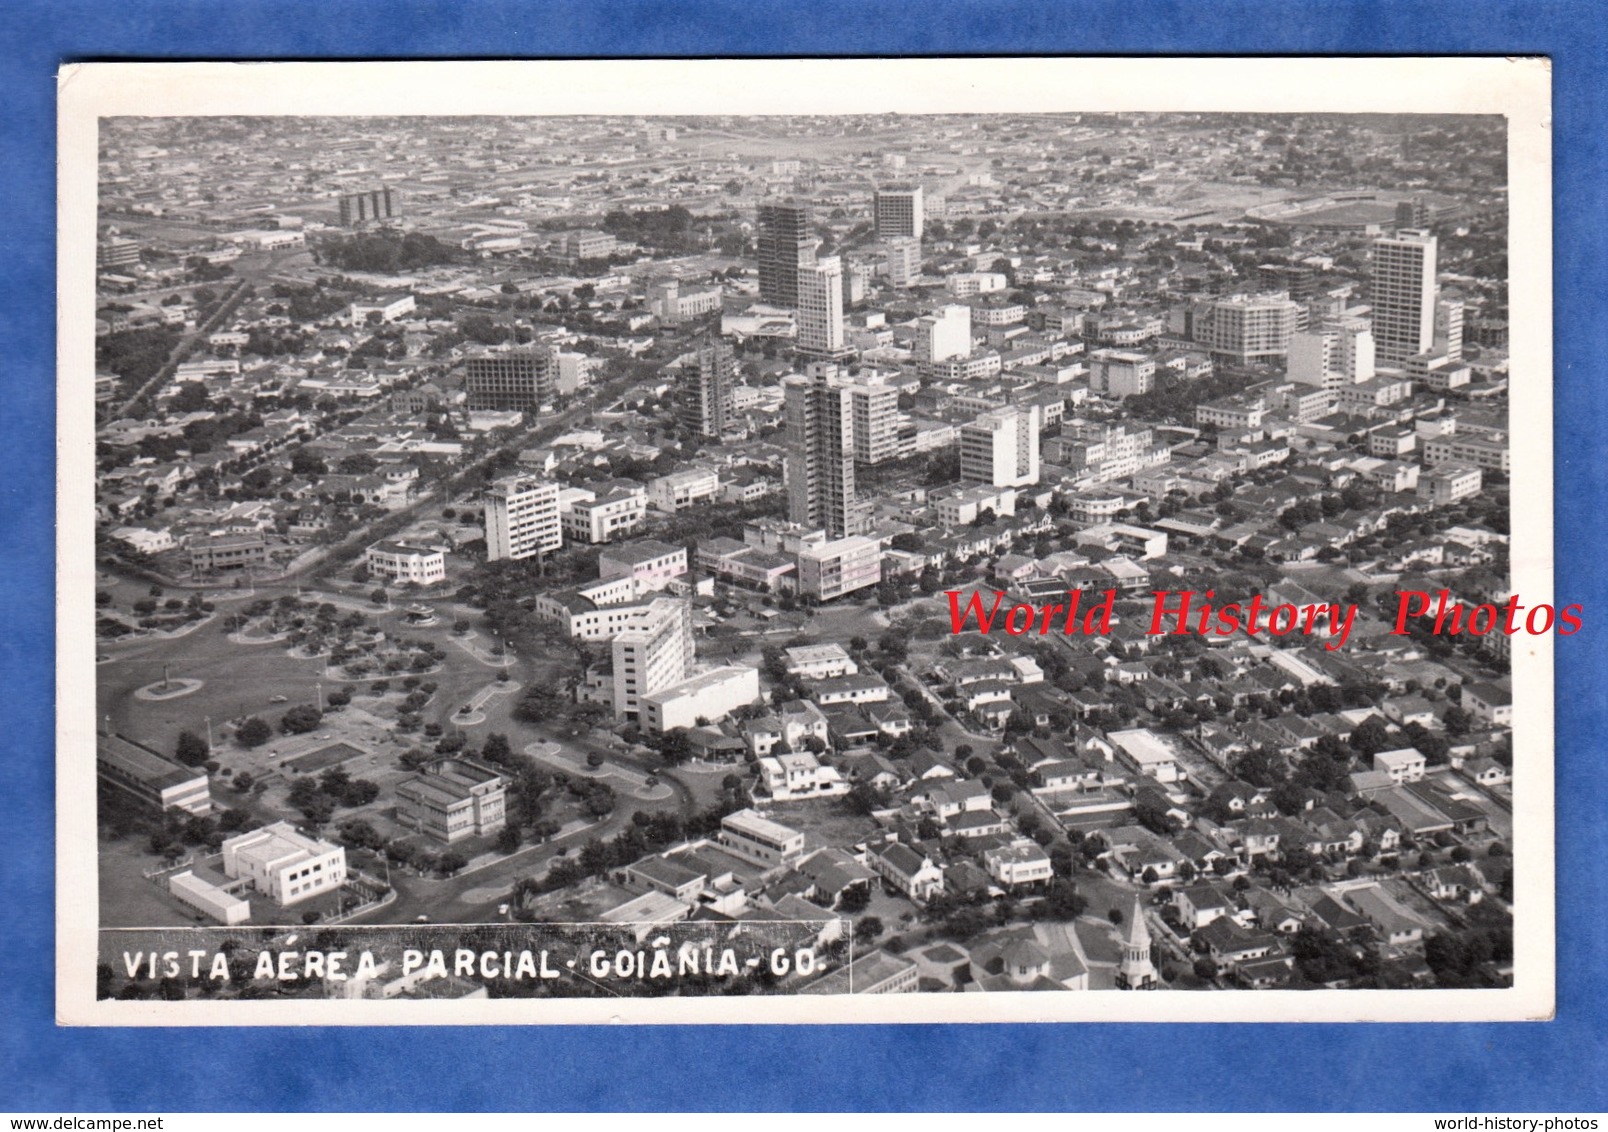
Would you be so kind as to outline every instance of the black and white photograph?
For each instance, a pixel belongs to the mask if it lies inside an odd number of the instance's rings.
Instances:
[[[60,1016],[75,1024],[452,1023],[1534,1018],[1552,1005],[1551,641],[1580,631],[1584,613],[1551,593],[1549,186],[1544,67],[1506,60],[1325,60],[1291,82],[1291,60],[796,61],[662,64],[86,65],[64,85],[60,412]]]

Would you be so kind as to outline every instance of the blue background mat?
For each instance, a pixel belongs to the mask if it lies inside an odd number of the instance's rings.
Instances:
[[[0,273],[1,301],[0,524],[6,567],[0,575],[0,669],[7,721],[0,751],[0,916],[0,1110],[46,1112],[158,1110],[709,1108],[971,1108],[1556,1111],[1608,1109],[1608,812],[1603,743],[1608,600],[1601,567],[1607,284],[1608,23],[1594,3],[1220,3],[1114,0],[1085,3],[750,3],[280,2],[217,3],[7,0],[0,26]],[[63,1030],[53,1027],[52,673],[55,68],[69,59],[907,54],[1546,54],[1554,59],[1558,601],[1585,603],[1587,632],[1558,641],[1558,1018],[1546,1024],[1353,1026],[1236,1025],[573,1029]]]

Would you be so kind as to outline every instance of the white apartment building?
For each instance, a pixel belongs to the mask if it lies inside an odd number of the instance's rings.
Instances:
[[[945,280],[946,291],[957,297],[967,297],[1004,290],[1007,284],[1006,276],[1000,273],[984,272],[951,273]]]
[[[1461,464],[1446,463],[1424,470],[1420,476],[1417,487],[1418,496],[1435,506],[1447,505],[1478,495],[1482,489],[1483,474],[1478,467]]]
[[[990,484],[968,484],[942,489],[929,494],[929,503],[939,524],[951,528],[969,526],[983,511],[991,511],[998,517],[1013,516],[1017,493],[1014,488],[994,486]]]
[[[969,356],[972,348],[970,309],[964,305],[952,304],[941,308],[933,314],[922,316],[916,322],[914,356],[918,362],[933,363]]]
[[[483,496],[485,511],[484,522],[488,561],[525,558],[559,549],[563,540],[559,509],[559,488],[556,484],[515,477],[495,481]]]
[[[743,859],[768,867],[778,866],[791,863],[803,856],[805,845],[805,835],[764,817],[752,809],[744,809],[731,814],[722,819],[718,842],[720,847]]]
[[[849,536],[799,550],[798,556],[798,589],[800,594],[824,602],[881,583],[881,548],[876,540],[862,536]]]
[[[1021,487],[1037,483],[1039,478],[1039,445],[1040,413],[1037,404],[999,409],[983,414],[960,430],[961,451],[960,455],[961,477],[964,482],[989,484],[998,487]]]
[[[559,516],[564,536],[588,544],[600,544],[629,533],[641,524],[647,509],[647,489],[639,484],[627,484],[617,481],[601,496],[587,489],[570,489],[569,498],[560,502]]]
[[[1152,355],[1137,351],[1113,349],[1099,349],[1087,356],[1090,391],[1114,397],[1126,397],[1148,393],[1155,386],[1156,362]]]
[[[615,635],[612,644],[613,713],[620,718],[639,719],[642,698],[682,682],[691,673],[694,657],[691,606],[682,599],[657,598],[637,610],[627,625]]]
[[[365,552],[365,563],[371,573],[385,577],[398,584],[430,585],[445,580],[445,555],[442,550],[394,542],[381,542],[368,547]]]
[[[1399,367],[1410,356],[1429,352],[1434,344],[1436,302],[1437,238],[1427,230],[1402,229],[1393,236],[1376,239],[1373,245],[1373,275],[1369,298],[1372,312],[1372,327],[1379,363]]]
[[[1368,320],[1357,318],[1342,318],[1326,322],[1319,330],[1299,332],[1292,335],[1289,343],[1287,376],[1293,381],[1306,385],[1332,390],[1372,379],[1375,375],[1376,346]]]
[[[898,408],[899,391],[878,373],[849,380],[843,387],[848,391],[852,405],[853,427],[852,437],[854,458],[857,463],[872,465],[895,459],[900,455],[899,431],[902,418]]]
[[[819,259],[812,265],[800,268],[798,274],[798,325],[797,344],[799,352],[820,357],[835,357],[846,353],[843,320],[843,269],[841,257],[830,256]]]
[[[224,872],[228,877],[247,881],[252,889],[265,895],[282,906],[288,906],[340,887],[346,878],[345,849],[341,846],[303,835],[287,822],[282,821],[223,841],[222,849]]]
[[[1510,469],[1510,450],[1505,435],[1495,437],[1453,434],[1426,440],[1423,445],[1424,462],[1432,466],[1450,463],[1469,464],[1482,469],[1498,470],[1506,474]]]

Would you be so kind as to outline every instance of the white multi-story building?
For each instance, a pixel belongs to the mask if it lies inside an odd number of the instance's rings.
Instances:
[[[1051,859],[1041,846],[1025,839],[984,852],[984,860],[988,873],[1005,889],[1049,881],[1054,875]]]
[[[1479,467],[1462,464],[1444,463],[1422,472],[1418,481],[1417,490],[1419,497],[1436,506],[1445,506],[1478,495],[1482,489],[1482,473]]]
[[[1302,384],[1331,390],[1372,379],[1375,375],[1375,343],[1369,323],[1361,318],[1342,318],[1326,322],[1319,330],[1297,333],[1291,336],[1288,354],[1288,375],[1291,380]]]
[[[1402,229],[1393,236],[1378,238],[1373,245],[1373,274],[1370,295],[1373,334],[1380,364],[1398,367],[1413,355],[1429,352],[1434,344],[1436,301],[1437,239],[1430,231],[1418,229]]]
[[[935,363],[968,356],[972,350],[971,317],[970,307],[953,303],[917,320],[914,343],[914,357],[920,363]]]
[[[225,840],[222,845],[224,872],[230,878],[248,881],[249,886],[283,906],[291,905],[340,887],[346,878],[345,849],[341,846],[303,835],[287,822],[283,821]]]
[[[849,793],[850,785],[835,768],[821,764],[818,758],[811,752],[798,752],[787,754],[767,756],[758,760],[759,776],[772,800],[781,802],[820,797],[829,797]]]
[[[659,591],[664,589],[674,579],[686,575],[688,571],[688,555],[685,546],[676,546],[650,539],[641,539],[605,549],[600,553],[598,565],[600,579],[629,578],[635,581],[639,590]]]
[[[881,583],[881,548],[876,540],[861,536],[849,536],[801,549],[798,554],[798,589],[800,594],[824,602]]]
[[[785,471],[789,501],[789,520],[812,529],[823,529],[834,538],[861,532],[866,516],[856,497],[854,458],[854,409],[852,395],[830,363],[811,364],[808,376],[789,378],[785,384],[786,454]]]
[[[1197,305],[1192,314],[1193,340],[1207,348],[1214,358],[1243,364],[1284,357],[1304,311],[1302,305],[1290,299],[1286,292],[1224,296]]]
[[[1021,487],[1037,483],[1039,478],[1039,440],[1040,418],[1038,405],[1006,407],[985,413],[960,429],[960,468],[962,481],[997,486]]]
[[[645,730],[662,732],[678,728],[689,728],[718,721],[737,709],[760,700],[760,687],[757,669],[747,666],[734,665],[713,668],[641,697],[639,719]]]
[[[573,540],[589,544],[600,544],[629,533],[642,523],[647,507],[647,489],[642,485],[615,480],[601,496],[587,489],[573,489],[569,499],[561,499],[559,515],[564,535]]]
[[[922,249],[920,240],[912,237],[895,237],[887,240],[883,245],[887,276],[890,285],[896,288],[907,288],[913,285],[921,275]]]
[[[843,269],[841,257],[828,256],[799,269],[798,322],[797,346],[800,353],[819,358],[836,358],[846,354],[843,318]]]
[[[824,679],[859,673],[858,665],[839,643],[832,642],[822,644],[797,646],[785,649],[787,673],[811,680]]]
[[[1155,386],[1156,362],[1152,355],[1137,351],[1114,349],[1099,349],[1088,356],[1089,387],[1091,391],[1114,397],[1134,396],[1150,392]]]
[[[485,515],[484,521],[488,561],[525,558],[559,549],[563,542],[559,508],[559,488],[556,484],[515,477],[495,481],[483,496]]]
[[[381,542],[366,548],[365,563],[371,573],[385,577],[398,584],[430,585],[445,580],[445,554],[441,549],[416,546],[397,542]]]
[[[849,380],[843,387],[848,390],[852,406],[853,422],[853,452],[855,461],[862,464],[874,465],[898,458],[900,454],[900,433],[901,416],[898,406],[899,391],[879,374],[871,374]]]
[[[919,241],[923,234],[924,220],[923,189],[918,186],[891,187],[876,190],[873,197],[874,228],[877,239],[885,241],[895,238],[913,238]]]
[[[951,528],[969,526],[983,511],[992,511],[996,517],[1014,516],[1017,493],[1014,488],[994,486],[990,484],[962,484],[933,492],[929,496],[929,503],[938,521],[942,526]]]
[[[1470,464],[1483,469],[1496,470],[1506,473],[1510,470],[1510,449],[1505,436],[1466,436],[1454,434],[1425,440],[1423,450],[1425,463],[1434,466],[1451,463]]]
[[[657,477],[648,483],[647,492],[649,502],[657,510],[673,513],[683,508],[715,499],[721,490],[719,476],[713,469],[690,468]]]
[[[945,280],[946,291],[957,297],[970,297],[980,294],[1005,290],[1007,283],[1006,275],[1000,273],[984,272],[951,273]]]
[[[656,598],[636,611],[626,626],[615,635],[612,644],[613,709],[617,718],[638,719],[642,698],[686,680],[691,671],[694,658],[691,607],[685,600],[671,598]]]
[[[790,864],[803,856],[805,845],[805,835],[764,817],[752,809],[744,809],[728,815],[722,819],[718,842],[722,848],[743,859],[768,867]]]

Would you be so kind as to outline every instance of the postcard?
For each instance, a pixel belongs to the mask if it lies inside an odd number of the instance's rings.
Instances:
[[[1544,59],[924,59],[467,63],[82,64],[60,73],[57,1018],[75,1026],[1545,1019],[1554,1009],[1552,642],[1593,615],[1552,590],[1550,75]]]

